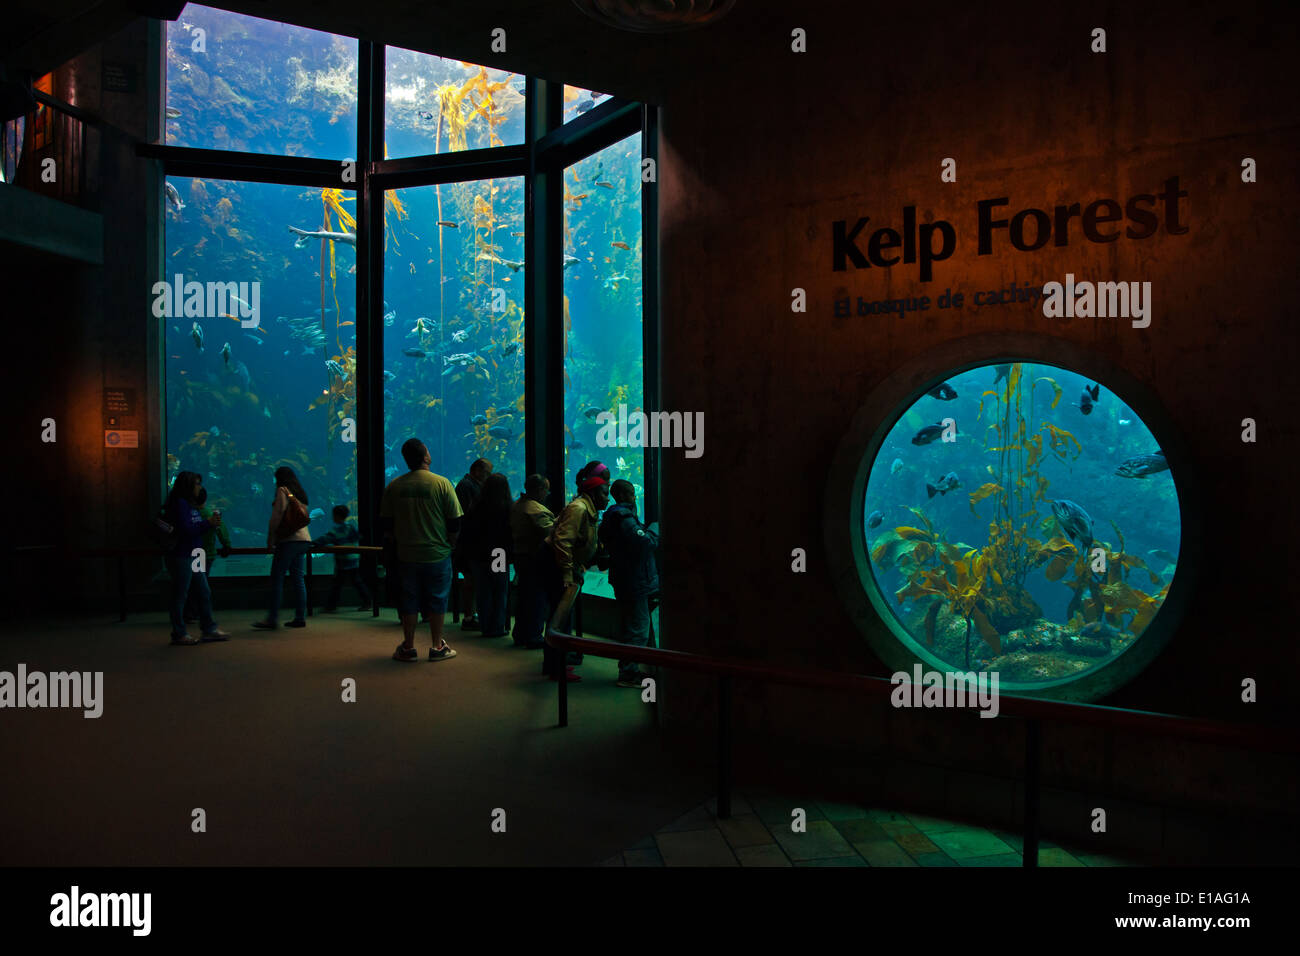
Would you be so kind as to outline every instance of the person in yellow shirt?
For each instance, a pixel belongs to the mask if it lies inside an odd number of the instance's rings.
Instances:
[[[405,639],[392,654],[395,660],[409,662],[419,660],[413,638],[419,614],[422,610],[428,617],[432,642],[429,661],[445,661],[457,655],[443,639],[444,614],[452,580],[451,556],[459,532],[462,513],[453,485],[447,478],[430,470],[431,457],[426,446],[413,437],[402,445],[402,455],[410,470],[407,474],[394,479],[384,490],[380,510],[386,540],[394,538],[400,569],[399,609]]]
[[[593,562],[598,546],[598,515],[608,506],[610,499],[610,471],[602,462],[592,460],[577,475],[578,495],[573,498],[558,516],[539,557],[539,567],[543,575],[548,603],[548,620],[566,598],[575,597],[581,588],[586,569]],[[570,667],[566,669],[564,652],[548,645],[544,649],[543,673],[553,680],[577,681],[581,679]],[[567,620],[556,623],[563,629],[571,629]]]

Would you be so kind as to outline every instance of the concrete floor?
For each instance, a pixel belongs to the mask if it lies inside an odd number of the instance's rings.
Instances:
[[[570,697],[570,728],[556,727],[556,686],[540,676],[540,653],[514,649],[509,638],[486,640],[449,624],[447,637],[460,656],[439,664],[425,661],[430,642],[426,627],[416,638],[422,661],[408,665],[390,660],[401,630],[392,620],[352,612],[311,618],[303,630],[252,631],[256,611],[229,611],[217,617],[232,641],[188,647],[169,646],[165,614],[138,614],[125,624],[70,620],[7,625],[0,641],[0,670],[104,671],[104,716],[90,721],[80,711],[5,709],[0,744],[0,865],[591,865],[631,846],[705,800],[711,794],[712,767],[692,767],[664,751],[652,711],[636,691],[615,686],[616,662],[588,657]],[[341,702],[341,681],[355,678],[357,703]],[[191,832],[192,809],[206,810],[207,833]],[[492,814],[505,809],[506,833],[492,833]]]

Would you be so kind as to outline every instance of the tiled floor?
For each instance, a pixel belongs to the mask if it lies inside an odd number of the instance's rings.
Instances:
[[[776,795],[753,792],[733,797],[731,818],[716,819],[714,799],[691,811],[634,846],[604,860],[603,866],[1021,866],[1020,835],[922,815],[815,801],[798,801]],[[1049,841],[1040,841],[1039,866],[1117,866],[1136,865],[1120,859],[1091,852],[1067,850]],[[803,810],[801,833],[792,829],[796,809]]]

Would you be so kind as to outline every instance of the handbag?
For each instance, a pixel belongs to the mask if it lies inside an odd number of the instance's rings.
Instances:
[[[287,505],[277,532],[282,537],[286,537],[307,526],[310,520],[309,514],[305,506],[286,488],[286,493],[288,500]]]

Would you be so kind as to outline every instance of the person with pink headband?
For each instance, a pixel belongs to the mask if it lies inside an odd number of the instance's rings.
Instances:
[[[581,588],[586,568],[591,565],[598,547],[598,516],[608,506],[610,499],[610,470],[600,461],[591,461],[578,472],[576,479],[578,493],[560,513],[538,556],[539,566],[548,600],[548,619],[567,596],[575,596]],[[547,645],[544,650],[543,673],[553,680],[581,681],[571,667],[565,668],[565,652]],[[558,625],[570,629],[566,621]]]

